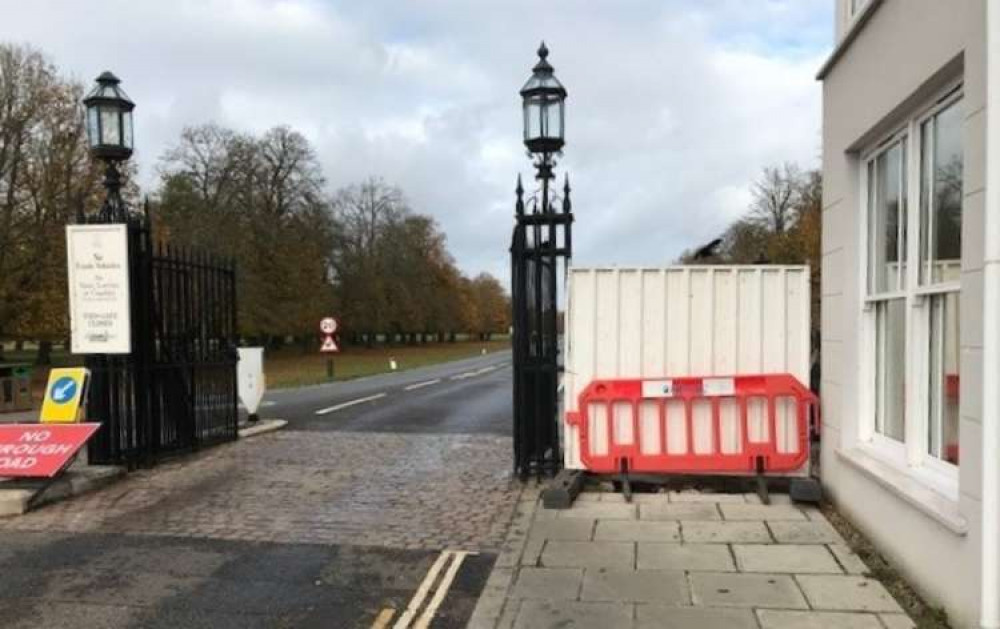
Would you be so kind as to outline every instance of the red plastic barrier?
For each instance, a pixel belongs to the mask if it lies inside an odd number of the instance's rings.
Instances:
[[[580,458],[586,468],[594,472],[617,473],[626,468],[629,472],[644,473],[734,474],[758,472],[758,464],[765,473],[788,473],[801,470],[808,460],[810,431],[819,428],[819,399],[789,373],[746,376],[611,380],[594,380],[579,394],[577,411],[565,414],[567,423],[578,428]],[[643,434],[655,433],[655,438],[643,441]],[[591,430],[603,430],[605,435],[592,435]],[[640,407],[652,412],[641,416]]]

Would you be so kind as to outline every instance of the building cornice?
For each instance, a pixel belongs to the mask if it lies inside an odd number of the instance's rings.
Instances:
[[[835,47],[830,55],[822,65],[817,74],[816,79],[821,81],[825,79],[828,74],[847,50],[863,28],[866,23],[883,3],[885,0],[871,0],[852,18],[847,30]]]

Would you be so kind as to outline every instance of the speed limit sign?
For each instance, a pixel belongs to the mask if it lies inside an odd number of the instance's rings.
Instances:
[[[332,317],[324,317],[320,322],[320,330],[323,334],[330,335],[334,334],[338,327],[338,323],[336,319]]]

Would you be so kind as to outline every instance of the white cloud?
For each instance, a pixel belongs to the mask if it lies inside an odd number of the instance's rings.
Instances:
[[[515,178],[520,171],[531,189],[531,168],[520,143],[519,89],[531,70],[538,39],[546,38],[557,73],[569,91],[566,153],[558,172],[570,172],[574,190],[576,262],[661,264],[671,261],[682,249],[710,241],[747,205],[749,185],[763,166],[789,160],[816,167],[820,144],[820,91],[813,78],[831,32],[829,0],[639,0],[613,3],[517,0],[466,1],[176,0],[172,2],[37,0],[6,7],[0,39],[30,43],[46,51],[61,68],[88,84],[102,69],[114,69],[137,104],[137,157],[144,182],[154,181],[156,159],[185,126],[211,120],[255,132],[287,123],[309,136],[322,160],[331,188],[375,174],[402,185],[416,209],[436,216],[460,265],[471,273],[487,269],[506,280]]]

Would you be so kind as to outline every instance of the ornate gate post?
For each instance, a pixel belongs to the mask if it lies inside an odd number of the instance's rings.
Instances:
[[[539,59],[530,78],[521,91],[524,116],[524,143],[533,158],[540,190],[530,195],[526,204],[520,175],[516,189],[516,222],[511,245],[512,269],[512,301],[514,384],[514,470],[522,477],[532,474],[552,473],[561,467],[558,418],[559,352],[557,269],[561,257],[565,268],[571,256],[571,233],[572,217],[568,177],[564,184],[561,199],[549,188],[554,178],[555,156],[560,155],[564,142],[564,101],[568,93],[555,77],[553,67],[547,62],[548,50],[543,42],[538,51]]]

